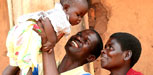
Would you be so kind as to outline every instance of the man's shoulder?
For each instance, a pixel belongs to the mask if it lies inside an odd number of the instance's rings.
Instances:
[[[61,73],[60,75],[92,75],[90,73],[86,72],[83,68],[83,66],[79,66],[81,67],[78,67],[74,69]]]

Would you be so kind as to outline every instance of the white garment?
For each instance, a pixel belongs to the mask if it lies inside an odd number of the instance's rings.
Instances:
[[[61,4],[59,3],[57,3],[54,9],[45,12],[43,11],[37,12],[24,15],[18,18],[17,23],[10,31],[11,35],[7,37],[7,44],[8,54],[7,54],[11,60],[14,56],[15,58],[15,59],[10,61],[10,64],[13,66],[22,66],[20,67],[22,71],[22,75],[26,75],[30,67],[37,67],[37,64],[41,64],[42,62],[41,58],[42,58],[40,51],[39,51],[41,47],[41,38],[36,32],[32,30],[34,24],[36,24],[37,23],[30,21],[28,21],[26,20],[33,19],[37,21],[40,17],[44,18],[48,17],[52,24],[55,31],[56,31],[57,35],[61,33],[65,33],[67,36],[70,32],[70,24],[68,19],[67,16],[63,10],[63,8]],[[30,65],[25,64],[23,63],[27,63],[28,61]],[[40,67],[38,68],[42,70],[43,67]],[[18,45],[19,44],[21,45]],[[16,46],[17,45],[19,46]],[[23,60],[25,61],[22,61]],[[16,61],[18,62],[15,62]]]
[[[51,22],[51,24],[52,24],[55,31],[56,31],[57,35],[61,33],[65,33],[66,35],[70,34],[71,30],[70,28],[70,24],[68,18],[68,17],[64,11],[62,5],[60,3],[56,3],[55,8],[51,9],[52,10],[46,11],[47,12],[41,11],[37,12],[28,14],[21,16],[17,19],[17,22],[20,23],[27,21],[29,19],[35,19],[37,21],[40,17],[44,18],[48,17]]]

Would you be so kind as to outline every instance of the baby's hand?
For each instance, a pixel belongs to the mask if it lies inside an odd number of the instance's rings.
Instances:
[[[54,46],[53,44],[48,41],[44,44],[43,45],[41,49],[41,50],[46,52],[51,53]]]

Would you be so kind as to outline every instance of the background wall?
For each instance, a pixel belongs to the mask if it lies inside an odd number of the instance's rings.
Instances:
[[[153,39],[152,41],[153,35],[153,13],[153,0],[90,0],[92,1],[91,3],[92,9],[90,9],[89,14],[89,24],[92,28],[92,26],[100,33],[102,38],[103,38],[104,43],[106,43],[106,41],[112,33],[117,32],[128,32],[134,35],[139,38],[142,44],[142,53],[140,59],[136,65],[133,68],[141,72],[145,75],[152,75],[153,73],[153,51],[152,53],[153,47]],[[6,51],[5,42],[7,34],[8,31],[10,26],[9,23],[8,14],[9,13],[10,23],[10,24],[14,24],[18,16],[28,13],[29,13],[42,10],[48,10],[54,7],[55,2],[57,2],[60,0],[7,0],[0,0],[0,50],[0,69],[1,67],[0,72],[1,74],[3,70],[8,64],[8,57],[6,57]],[[65,37],[55,46],[57,46],[55,50],[57,60],[61,60],[65,53],[64,49],[64,45],[67,40],[70,37],[65,38]],[[107,75],[110,73],[109,72],[103,69],[101,69],[99,60],[98,60],[94,62],[94,69],[90,69],[96,74],[94,75]],[[79,25],[74,27],[72,27],[72,33],[70,36],[83,29],[88,28],[86,24],[85,26],[83,22]],[[84,22],[86,22],[85,25],[87,22],[87,17]],[[8,12],[8,8],[6,8],[9,7],[9,11],[12,11]],[[7,1],[8,1],[8,6],[7,5]]]
[[[101,0],[101,4],[105,7],[107,14],[107,18],[104,18],[100,20],[104,20],[108,19],[108,23],[106,27],[106,33],[105,31],[103,35],[102,33],[102,37],[104,38],[104,43],[106,43],[106,41],[112,33],[117,32],[127,32],[132,34],[136,36],[140,41],[142,45],[142,53],[140,59],[134,67],[134,69],[139,71],[143,73],[145,75],[152,75],[153,73],[153,51],[153,14],[153,0]],[[99,73],[95,73],[98,75],[108,75],[109,72],[108,72],[104,70],[99,70],[99,67],[98,69]],[[95,30],[96,29],[99,31],[101,30],[96,27],[100,28],[106,25],[103,25],[97,24],[97,26],[95,26]],[[101,14],[103,14],[102,12]]]
[[[8,16],[7,1],[5,0],[0,0],[0,73],[1,75],[2,71],[6,66],[7,63],[8,65],[8,60],[6,56],[6,51],[5,42],[8,30],[9,30],[9,20]]]

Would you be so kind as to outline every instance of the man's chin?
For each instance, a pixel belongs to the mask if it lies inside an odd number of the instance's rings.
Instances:
[[[107,68],[107,65],[103,63],[101,63],[101,67],[105,69]]]
[[[78,23],[71,23],[71,26],[74,26],[80,24]]]

